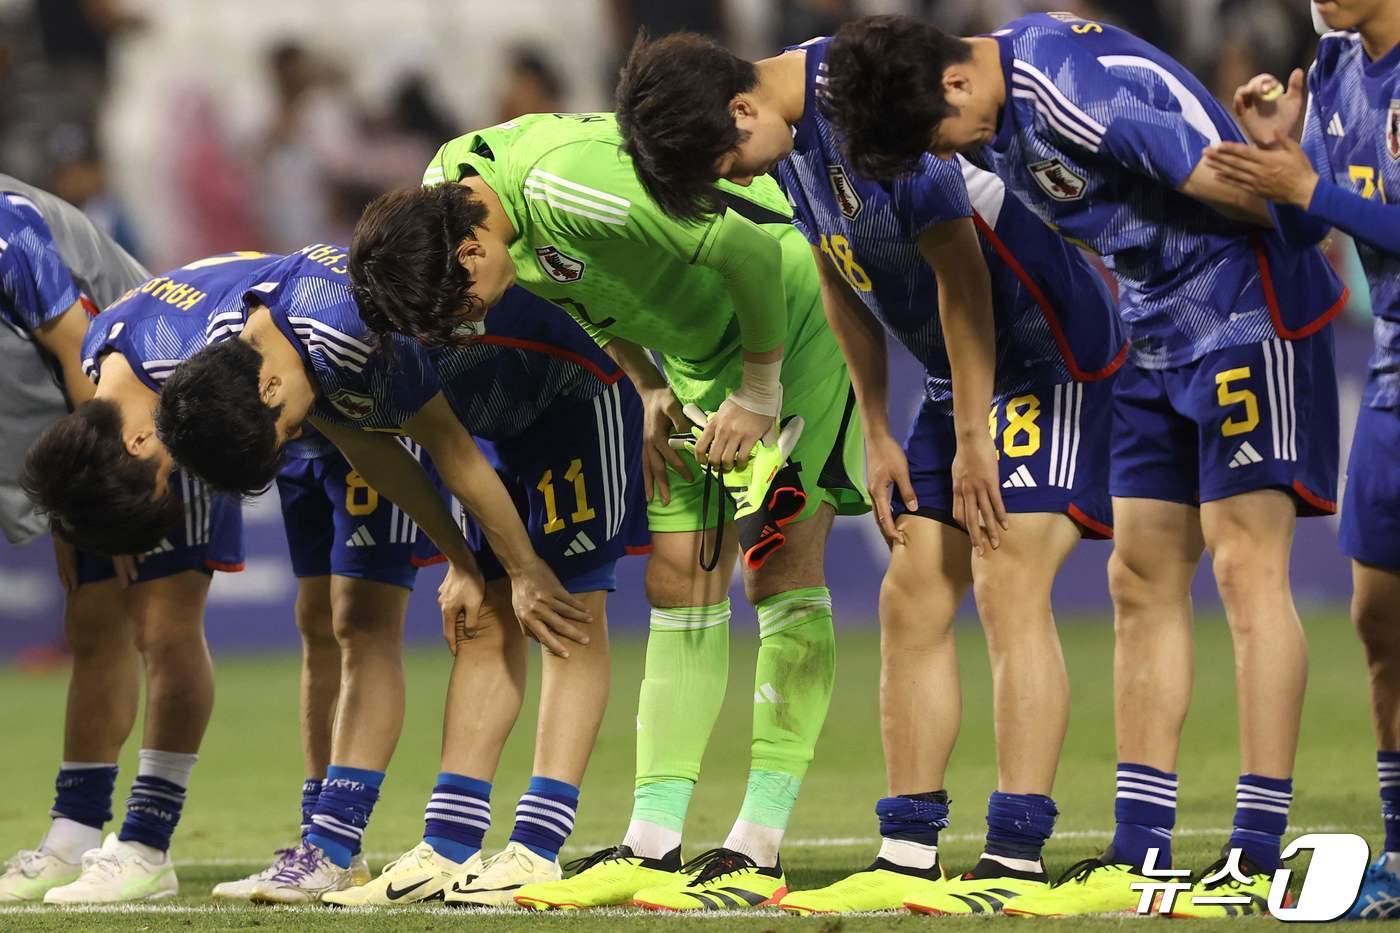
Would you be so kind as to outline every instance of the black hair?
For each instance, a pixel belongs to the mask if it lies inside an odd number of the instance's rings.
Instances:
[[[640,34],[622,70],[616,94],[616,117],[625,152],[632,157],[636,173],[647,193],[668,215],[681,220],[698,220],[717,212],[715,162],[747,140],[748,131],[740,132],[729,107],[734,96],[750,91],[758,84],[755,64],[736,56],[711,38],[695,33],[677,33],[652,41]]]
[[[269,407],[262,402],[258,386],[263,356],[246,341],[232,338],[202,349],[175,368],[162,389],[156,417],[157,434],[178,464],[216,491],[245,496],[262,491],[272,483],[281,464],[282,454],[277,436],[277,421],[283,406]]]
[[[355,227],[348,260],[348,273],[361,318],[387,350],[391,344],[390,335],[398,332],[430,345],[462,344],[471,336],[458,327],[468,313],[484,313],[481,299],[470,294],[473,278],[457,257],[463,239],[475,239],[477,229],[485,225],[488,208],[465,187],[451,182],[434,186],[407,188],[383,194],[368,205]]]
[[[973,55],[970,43],[908,16],[886,15],[857,19],[843,26],[834,37],[827,54],[827,84],[820,101],[824,115],[843,136],[845,154],[858,174],[886,180],[913,170],[929,146],[935,129],[943,120],[959,112],[945,98],[942,79],[948,66],[968,62]]]
[[[94,398],[46,429],[28,452],[18,482],[40,512],[48,516],[52,530],[83,550],[110,556],[142,553],[157,546],[165,534],[178,525],[183,510],[170,483],[162,495],[155,495],[158,461],[133,455],[125,446],[121,410],[110,400]]]

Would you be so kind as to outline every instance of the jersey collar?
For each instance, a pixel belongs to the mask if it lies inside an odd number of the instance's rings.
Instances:
[[[1363,70],[1366,77],[1373,79],[1391,75],[1400,62],[1400,43],[1393,47],[1379,59],[1372,60],[1366,55],[1364,47],[1358,38],[1358,44],[1363,61]]]

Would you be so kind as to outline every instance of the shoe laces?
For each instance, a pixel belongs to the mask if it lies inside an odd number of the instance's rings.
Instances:
[[[269,879],[280,884],[298,884],[320,869],[326,858],[324,854],[319,848],[309,845],[303,845],[289,854],[283,867]]]
[[[1055,888],[1071,882],[1084,884],[1092,873],[1100,868],[1107,867],[1108,863],[1097,857],[1092,857],[1073,864],[1065,871],[1055,883]]]
[[[485,859],[482,863],[480,872],[477,877],[484,877],[488,871],[499,865],[503,866],[512,862],[521,869],[527,871],[531,868],[530,862],[521,848],[512,845]]]
[[[594,852],[590,855],[569,861],[562,866],[564,870],[578,874],[604,863],[616,861],[622,861],[637,858],[629,846],[618,845]]]
[[[757,864],[751,857],[733,850],[722,848],[716,848],[705,852],[681,868],[682,873],[696,875],[687,886],[697,887],[718,879],[725,875],[758,868]]]
[[[36,877],[42,869],[46,853],[41,850],[21,850],[16,855],[5,862],[5,874],[17,870],[27,877]]]
[[[124,849],[97,849],[83,854],[82,861],[82,875],[97,875],[104,878],[116,878],[120,872],[124,861]]]
[[[274,850],[274,859],[270,865],[252,877],[257,880],[269,880],[285,867],[287,863],[296,853],[297,847],[287,847]]]

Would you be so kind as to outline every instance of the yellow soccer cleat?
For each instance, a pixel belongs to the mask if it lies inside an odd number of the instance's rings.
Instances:
[[[570,878],[552,882],[526,884],[515,893],[514,900],[518,906],[535,910],[574,910],[630,904],[637,893],[643,889],[665,883],[676,875],[680,868],[679,849],[660,859],[637,857],[628,846],[620,845],[569,863],[563,867],[576,873]]]
[[[1115,913],[1136,913],[1142,896],[1141,891],[1133,888],[1134,884],[1153,883],[1154,879],[1134,871],[1132,866],[1105,861],[1102,857],[1082,861],[1070,867],[1053,886],[1019,895],[1002,909],[1003,915],[1025,917],[1052,917]]]
[[[910,911],[932,915],[987,915],[1001,913],[1008,903],[1022,896],[1043,893],[1051,889],[1042,872],[1038,878],[1024,873],[1006,873],[1006,867],[985,858],[969,872],[906,899],[905,905]]]
[[[1189,890],[1178,893],[1169,909],[1162,911],[1166,917],[1186,919],[1212,919],[1269,914],[1268,901],[1273,876],[1256,868],[1243,853],[1233,856],[1227,854],[1207,868]]]
[[[427,842],[420,842],[417,846],[386,865],[378,876],[357,886],[327,892],[321,895],[321,902],[336,907],[389,907],[429,901],[442,901],[451,883],[471,876],[480,870],[482,860],[479,852],[460,864],[440,856]]]
[[[902,910],[908,900],[929,898],[944,884],[941,869],[935,867],[938,879],[897,870],[891,863],[878,859],[867,869],[850,875],[820,889],[790,892],[777,904],[783,911],[798,915],[810,915]]]
[[[632,902],[634,906],[661,911],[697,911],[743,909],[777,905],[789,891],[780,864],[771,868],[760,867],[747,855],[723,847],[708,851],[682,867],[679,874],[664,884],[638,891]]]

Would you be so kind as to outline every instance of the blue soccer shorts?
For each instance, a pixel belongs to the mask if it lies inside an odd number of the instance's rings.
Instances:
[[[276,479],[293,571],[298,578],[333,575],[380,582],[412,589],[420,567],[442,560],[429,538],[409,516],[368,484],[335,447],[312,456],[288,457]],[[436,483],[427,455],[414,443],[403,441],[425,466]]]
[[[522,436],[483,446],[492,458],[521,515],[535,549],[570,593],[616,589],[615,564],[623,555],[646,553],[650,548],[641,465],[642,410],[640,400],[630,383],[621,380],[589,400],[561,399]],[[487,580],[503,578],[506,573],[475,523],[464,517],[462,525]]]
[[[1187,366],[1158,370],[1141,369],[1128,362],[1117,377],[1112,434],[1112,495],[1196,505],[1263,489],[1279,489],[1293,494],[1300,516],[1335,513],[1339,447],[1338,406],[1332,332],[1327,328],[1300,341],[1273,339],[1214,351]]]
[[[155,548],[138,557],[138,583],[156,580],[190,570],[238,572],[244,568],[244,552],[241,503],[236,497],[212,493],[202,482],[177,469],[172,472],[168,480],[182,504],[182,521],[167,534]],[[115,572],[110,558],[79,552],[77,566],[79,584],[93,583],[112,578]]]
[[[1002,499],[1009,513],[1063,513],[1074,521],[1085,538],[1112,538],[1112,514],[1107,485],[1109,464],[1108,431],[1112,405],[1112,378],[1093,382],[1045,382],[1023,392],[996,395],[988,422],[997,449]],[[961,528],[952,517],[953,505],[951,468],[956,449],[956,436],[950,402],[937,403],[925,400],[911,429],[904,447],[921,515]],[[908,513],[896,490],[892,490],[894,515]]]
[[[1360,411],[1347,470],[1347,481],[1341,513],[1340,542],[1343,553],[1362,563],[1391,570],[1400,570],[1400,408],[1381,409],[1362,406]]]

